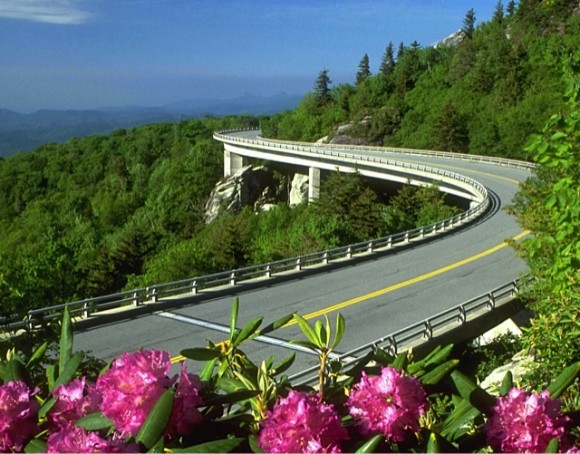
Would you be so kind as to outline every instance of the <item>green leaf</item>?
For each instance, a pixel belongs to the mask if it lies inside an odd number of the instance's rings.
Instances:
[[[293,353],[292,354],[288,356],[278,363],[273,366],[274,375],[278,375],[286,371],[292,365],[295,360],[296,355],[297,354]]]
[[[372,437],[368,440],[355,451],[357,453],[370,453],[375,452],[375,450],[384,438],[385,437],[381,434],[377,434]]]
[[[438,383],[452,371],[458,365],[460,361],[457,359],[452,359],[436,367],[432,370],[426,373],[420,377],[419,381],[424,385],[434,385]]]
[[[46,373],[48,389],[50,390],[54,389],[54,385],[56,380],[56,367],[54,364],[50,364],[46,366],[46,369],[45,373]]]
[[[252,453],[263,454],[263,450],[259,447],[258,442],[258,438],[255,434],[251,434],[248,438],[249,445]]]
[[[548,453],[558,453],[559,451],[559,440],[557,437],[553,437],[550,441],[547,446],[545,452]]]
[[[289,321],[293,319],[294,315],[295,314],[290,314],[285,316],[284,316],[263,328],[259,331],[259,335],[264,335],[271,332],[281,328],[286,325]]]
[[[96,412],[87,415],[77,420],[76,426],[90,431],[94,431],[104,429],[108,429],[114,427],[114,423],[100,412]]]
[[[472,380],[458,370],[455,370],[450,374],[461,396],[472,404],[475,408],[489,416],[493,407],[496,405],[496,399],[481,388],[473,383]]]
[[[43,453],[47,452],[48,449],[46,443],[40,439],[34,438],[24,447],[24,452],[27,453],[32,454]]]
[[[4,379],[5,383],[12,381],[23,381],[28,383],[29,377],[26,367],[19,358],[13,358],[5,363],[4,374]]]
[[[567,388],[570,384],[574,382],[580,371],[580,361],[565,368],[547,388],[550,393],[550,397],[555,398],[559,397]]]
[[[246,400],[250,399],[256,396],[260,393],[260,390],[245,390],[247,389],[233,392],[223,395],[216,395],[205,400],[204,403],[209,406],[209,405],[213,405],[234,404]]]
[[[73,335],[72,324],[69,312],[67,307],[65,306],[62,319],[61,326],[60,342],[59,361],[59,375],[62,375],[62,371],[66,369],[68,363],[71,358],[72,354],[73,342]]]
[[[48,341],[45,341],[36,349],[31,357],[27,363],[27,368],[28,368],[38,362],[44,355],[47,349],[48,345]]]
[[[247,323],[243,329],[239,333],[232,342],[232,345],[235,347],[239,346],[242,343],[247,339],[256,333],[263,320],[263,317],[255,317]]]
[[[314,330],[316,334],[319,344],[322,347],[326,347],[327,342],[328,338],[328,333],[320,320],[316,320],[314,326]]]
[[[513,375],[511,371],[507,371],[502,380],[501,386],[500,387],[499,394],[502,396],[506,396],[511,388],[513,387]]]
[[[246,438],[227,438],[229,439],[217,440],[208,442],[196,445],[181,449],[173,449],[170,451],[178,453],[180,452],[187,453],[226,453],[230,452],[235,448],[240,445]]]
[[[173,389],[168,389],[160,397],[151,411],[140,430],[136,438],[137,442],[145,446],[146,449],[151,449],[162,435],[170,419],[173,405],[174,395]]]
[[[338,346],[342,339],[345,331],[345,320],[341,313],[337,313],[336,324],[336,330],[333,344],[332,345],[332,349],[335,350],[337,346]]]
[[[319,350],[319,347],[311,342],[307,341],[299,340],[292,340],[291,339],[290,344],[297,345],[310,349],[316,352]]]
[[[297,322],[300,328],[303,333],[312,344],[319,348],[324,347],[319,342],[319,340],[315,332],[311,326],[305,318],[296,313],[294,314],[294,318]]]
[[[402,371],[406,369],[408,362],[408,357],[407,352],[404,352],[397,355],[391,365],[392,367]]]
[[[441,451],[441,447],[436,433],[432,432],[431,432],[429,436],[429,437],[426,448],[426,453],[440,453]]]
[[[44,402],[44,403],[39,410],[38,414],[39,418],[44,418],[57,401],[57,399],[53,397]]]
[[[206,363],[203,368],[200,372],[199,376],[201,381],[209,381],[211,378],[216,365],[219,359],[215,358]]]
[[[441,434],[444,437],[453,441],[457,440],[458,434],[462,428],[481,414],[479,410],[471,405],[468,400],[462,399],[459,403],[443,423]]]
[[[235,336],[239,310],[239,298],[236,296],[233,303],[230,314],[230,342],[233,344]]]
[[[185,349],[180,351],[180,354],[186,358],[197,361],[207,361],[211,360],[220,356],[220,352],[217,348],[213,349],[200,347],[191,348]]]
[[[59,375],[53,386],[50,391],[61,385],[66,384],[73,378],[79,367],[84,355],[83,352],[76,352],[67,362],[64,370],[61,370]]]

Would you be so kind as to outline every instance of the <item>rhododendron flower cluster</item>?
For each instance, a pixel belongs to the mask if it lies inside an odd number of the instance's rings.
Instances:
[[[512,388],[505,397],[499,397],[492,415],[485,425],[485,432],[488,443],[496,450],[507,452],[544,452],[552,438],[558,438],[560,442],[560,448],[566,450],[565,426],[569,418],[560,414],[561,404],[558,399],[551,399],[548,391],[544,391],[539,394],[529,394],[519,388]]]
[[[332,405],[323,403],[321,396],[292,390],[286,398],[279,399],[272,411],[268,413],[267,419],[263,421],[258,443],[261,449],[267,452],[279,453],[298,452],[312,453],[321,452],[341,452],[339,441],[348,439],[347,431],[341,424],[340,418]]]
[[[416,378],[401,374],[397,369],[390,367],[383,367],[379,376],[368,376],[364,371],[359,383],[355,384],[351,390],[347,404],[351,415],[356,419],[359,430],[363,435],[378,434],[383,434],[388,440],[398,442],[403,441],[408,430],[419,431],[419,418],[428,408],[428,403],[425,392]]]
[[[188,374],[184,363],[182,362],[180,378],[176,390],[176,396],[174,402],[172,414],[166,432],[170,437],[177,435],[187,436],[192,434],[195,425],[202,421],[202,416],[197,407],[203,403],[199,393],[201,386],[201,382],[198,376],[192,374]]]
[[[126,443],[122,440],[110,439],[105,439],[101,437],[96,433],[87,431],[70,424],[64,429],[53,433],[48,437],[47,444],[47,453],[93,453],[97,452],[110,453],[135,452],[140,452],[139,447],[136,443]]]
[[[31,391],[29,387],[22,381],[10,381],[5,384],[0,386],[0,452],[17,451],[21,451],[25,442],[39,431],[37,424],[37,414],[40,407],[34,398],[34,395],[38,390]]]
[[[129,435],[136,436],[156,402],[166,389],[170,388],[175,381],[175,377],[171,380],[168,375],[171,367],[170,358],[168,352],[151,350],[147,351],[143,350],[131,354],[125,353],[115,360],[110,368],[98,378],[96,385],[97,391],[102,397],[101,410],[104,415],[113,421],[117,430],[123,435]]]
[[[84,376],[80,379],[73,379],[68,384],[59,386],[55,388],[52,394],[57,399],[55,404],[52,407],[48,416],[49,426],[53,429],[61,429],[73,424],[80,418],[94,412],[98,411],[101,400],[93,384],[87,384]]]

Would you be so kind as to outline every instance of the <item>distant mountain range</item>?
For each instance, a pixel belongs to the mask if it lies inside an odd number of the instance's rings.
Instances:
[[[266,115],[294,109],[301,99],[303,95],[290,95],[284,92],[267,98],[247,93],[240,97],[226,100],[214,99],[192,99],[157,107],[128,106],[120,107],[106,107],[89,110],[42,110],[24,114],[0,108],[0,157],[9,155],[19,151],[29,151],[49,142],[63,143],[73,137],[82,137],[94,134],[107,134],[119,128],[134,127],[149,123],[176,122],[191,118],[201,118],[205,116],[219,116],[244,114],[259,115]]]

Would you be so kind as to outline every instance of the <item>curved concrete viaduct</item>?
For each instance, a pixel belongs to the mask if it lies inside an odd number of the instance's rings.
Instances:
[[[142,312],[132,318],[88,328],[75,334],[75,348],[91,351],[102,358],[110,359],[125,351],[141,348],[156,348],[168,350],[173,355],[177,355],[181,349],[223,340],[229,323],[229,313],[234,295],[240,298],[240,326],[260,314],[265,317],[265,324],[289,313],[297,312],[311,319],[327,314],[332,320],[338,311],[346,317],[346,333],[338,350],[348,351],[431,316],[520,277],[526,270],[525,265],[504,242],[510,238],[520,238],[525,235],[512,217],[503,210],[518,189],[518,183],[530,176],[530,166],[514,162],[501,164],[452,155],[357,147],[342,150],[350,156],[358,155],[356,167],[360,172],[363,163],[375,158],[393,162],[392,176],[405,179],[410,178],[418,184],[425,184],[424,176],[417,173],[396,175],[405,168],[435,168],[444,173],[463,175],[470,185],[458,185],[455,179],[441,183],[449,191],[462,192],[464,196],[477,203],[481,196],[471,183],[480,184],[489,195],[489,207],[478,219],[463,227],[429,241],[383,254],[375,254],[364,260],[347,261],[338,266],[323,267],[312,273],[299,273],[282,280],[265,280],[257,285],[236,287],[197,300],[192,296],[191,304],[156,306],[156,312]],[[297,325],[289,325],[261,342],[252,341],[245,349],[255,361],[273,355],[280,359],[289,354],[287,340],[302,338]],[[255,131],[229,135],[225,142],[230,154],[249,157],[260,157],[259,141],[276,150],[275,142],[257,140]],[[290,372],[296,372],[314,364],[315,358],[298,350],[296,364]],[[296,164],[312,167],[313,158],[289,155],[288,159],[302,160]],[[353,169],[352,163],[339,156],[340,164]],[[365,171],[380,172],[380,166]]]

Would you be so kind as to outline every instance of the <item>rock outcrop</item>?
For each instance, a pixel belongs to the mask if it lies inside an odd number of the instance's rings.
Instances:
[[[209,223],[218,217],[222,212],[239,212],[244,206],[249,205],[256,207],[256,201],[261,200],[262,205],[271,201],[269,195],[276,190],[272,171],[265,166],[253,167],[249,165],[242,168],[233,175],[218,182],[212,191],[205,207],[204,221]]]
[[[308,202],[308,191],[309,179],[308,175],[296,173],[292,179],[290,192],[289,197],[289,206],[292,207],[296,206],[300,204]]]

